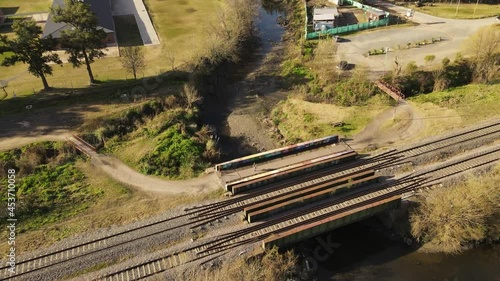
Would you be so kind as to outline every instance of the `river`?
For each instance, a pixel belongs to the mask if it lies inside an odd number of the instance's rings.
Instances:
[[[301,256],[301,261],[304,265],[307,259],[310,267],[316,268],[317,279],[321,281],[337,280],[342,281],[425,281],[429,280],[444,281],[500,281],[500,245],[478,247],[458,255],[432,254],[420,253],[416,245],[408,246],[375,218],[370,218],[294,245],[292,249]],[[279,8],[274,5],[269,1],[263,0],[263,4],[259,11],[258,19],[256,25],[260,33],[260,42],[243,61],[237,66],[236,71],[228,75],[227,83],[222,83],[220,91],[227,94],[214,97],[211,102],[214,106],[207,106],[210,110],[205,112],[206,121],[216,127],[221,138],[221,143],[226,152],[228,158],[241,156],[241,151],[230,150],[238,145],[231,136],[226,120],[229,114],[239,106],[246,98],[245,94],[238,91],[239,85],[245,83],[246,75],[261,67],[265,57],[272,49],[274,44],[280,41],[284,32],[283,28],[276,23],[278,17],[283,15]],[[325,249],[324,244],[329,241],[336,246],[331,249]]]
[[[302,253],[313,261],[317,261],[317,276],[320,281],[334,280],[343,281],[425,281],[429,280],[444,281],[500,281],[500,245],[483,245],[458,255],[435,254],[421,253],[416,245],[409,246],[382,225],[377,218],[371,218],[366,220],[341,228],[294,246],[295,252]],[[333,249],[330,254],[319,241],[334,244]],[[314,250],[319,247],[320,258],[314,258]],[[309,266],[314,266],[312,261]]]

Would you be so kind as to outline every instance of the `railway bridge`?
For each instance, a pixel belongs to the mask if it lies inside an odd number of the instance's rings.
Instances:
[[[398,206],[402,200],[419,192],[423,189],[443,184],[452,177],[460,176],[467,172],[485,168],[500,161],[500,119],[423,141],[416,144],[372,154],[360,154],[341,142],[337,136],[331,136],[237,159],[216,165],[213,170],[218,175],[227,197],[182,209],[182,214],[147,221],[137,226],[127,227],[99,237],[81,241],[69,247],[52,248],[44,252],[21,258],[17,262],[18,270],[15,275],[8,274],[7,267],[0,268],[0,279],[23,280],[55,280],[75,273],[72,268],[82,271],[80,264],[95,266],[107,261],[106,256],[131,255],[130,249],[142,249],[145,245],[176,244],[166,250],[84,275],[81,280],[134,280],[143,279],[162,273],[168,276],[172,269],[207,265],[218,259],[230,259],[243,253],[275,246],[282,247],[306,239]],[[95,153],[89,145],[79,144],[79,149],[90,155]],[[171,237],[191,237],[190,241],[175,240]],[[80,143],[76,136],[71,141]]]

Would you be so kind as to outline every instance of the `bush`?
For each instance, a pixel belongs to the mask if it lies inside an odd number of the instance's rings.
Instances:
[[[471,178],[465,182],[449,188],[442,188],[431,191],[422,199],[418,208],[412,212],[410,218],[412,235],[420,241],[425,242],[424,249],[431,252],[459,253],[475,243],[490,240],[495,241],[500,239],[500,211],[498,204],[500,197],[498,190],[498,182],[500,182],[500,166],[497,166],[491,175]]]
[[[204,148],[192,138],[180,129],[179,125],[171,127],[161,134],[157,144],[154,150],[140,160],[142,171],[147,174],[167,176],[171,178],[186,178],[202,171],[205,167],[201,164],[199,159],[203,159],[202,156]]]
[[[75,167],[74,159],[75,155],[74,150],[67,145],[50,142],[42,142],[29,145],[22,148],[0,153],[0,164],[2,173],[6,173],[6,169],[16,169],[16,196],[18,201],[16,212],[17,218],[24,220],[22,227],[24,231],[34,227],[33,222],[38,221],[40,225],[70,216],[76,210],[83,210],[89,200],[101,194],[101,190],[89,190],[83,173]],[[3,223],[7,215],[6,209],[1,209],[0,218]],[[3,202],[7,202],[7,192],[1,192],[0,198]],[[1,185],[6,185],[6,177],[2,176]]]
[[[296,266],[297,261],[295,255],[291,252],[287,252],[283,254],[279,254],[276,248],[267,251],[262,258],[256,258],[246,261],[241,257],[230,261],[217,268],[206,270],[194,269],[178,274],[175,279],[181,281],[226,281],[243,280],[266,281],[307,280],[301,279],[297,271]]]

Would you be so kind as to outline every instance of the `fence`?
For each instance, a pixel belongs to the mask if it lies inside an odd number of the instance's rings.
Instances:
[[[390,20],[389,19],[390,14],[386,11],[386,16],[384,19],[378,20],[362,23],[344,26],[328,29],[324,31],[320,31],[308,33],[307,30],[307,24],[308,20],[307,15],[307,7],[304,0],[304,4],[306,13],[306,39],[316,39],[322,36],[330,35],[330,36],[362,30],[381,26],[385,26],[389,24]],[[382,11],[382,10],[363,4],[353,0],[344,0],[344,3],[351,5],[363,10],[369,10]]]
[[[335,35],[344,33],[353,32],[366,29],[373,28],[381,26],[385,26],[389,24],[389,18],[385,18],[385,19],[374,21],[351,25],[338,27],[321,31],[309,33],[307,34],[306,39],[316,39],[320,37],[321,36],[331,35]]]

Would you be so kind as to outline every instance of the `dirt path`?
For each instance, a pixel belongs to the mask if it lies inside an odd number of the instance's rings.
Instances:
[[[402,102],[395,107],[387,110],[376,116],[372,122],[370,123],[348,143],[353,149],[360,150],[368,149],[371,150],[386,146],[392,145],[396,143],[400,144],[411,139],[423,129],[424,125],[424,121],[416,111],[407,102]]]
[[[103,155],[97,155],[91,158],[91,164],[101,169],[114,179],[120,182],[130,186],[140,191],[167,194],[190,194],[211,192],[220,188],[221,186],[215,173],[197,178],[180,181],[167,180],[145,175],[133,169],[125,164],[115,157]]]

